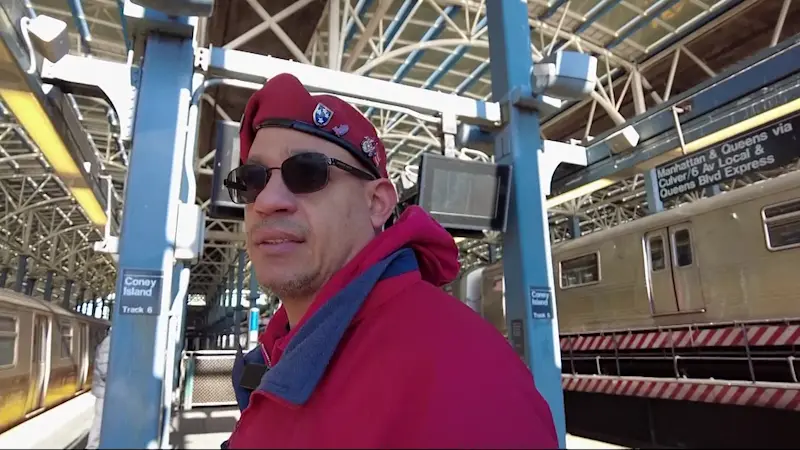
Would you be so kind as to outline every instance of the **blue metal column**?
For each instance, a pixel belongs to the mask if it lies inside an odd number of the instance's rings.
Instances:
[[[488,260],[489,264],[494,264],[498,259],[497,250],[498,252],[498,246],[495,244],[487,244],[488,256]]]
[[[173,393],[175,388],[179,383],[180,356],[182,352],[182,335],[184,334],[183,317],[185,310],[187,296],[185,292],[181,293],[181,286],[180,282],[181,274],[185,266],[183,262],[179,261],[173,266],[170,309],[168,315],[168,328],[165,354],[167,359],[164,369],[164,384],[162,393],[161,437],[169,439],[170,426],[172,419]],[[185,201],[187,197],[184,182],[180,194],[180,200]],[[166,448],[163,442],[161,448]]]
[[[233,348],[232,334],[233,327],[229,325],[234,319],[233,315],[234,313],[234,300],[236,297],[235,287],[236,289],[236,273],[234,270],[234,265],[229,268],[227,307],[225,311],[225,318],[222,327],[225,338],[226,348]]]
[[[645,172],[644,183],[647,205],[648,203],[648,212],[652,214],[663,211],[664,207],[659,194],[659,188],[657,182],[656,169],[650,169]]]
[[[172,285],[174,265],[174,247],[179,199],[182,184],[185,135],[189,107],[192,84],[194,55],[192,40],[153,34],[147,37],[139,84],[138,99],[135,116],[132,154],[127,182],[119,248],[119,273],[116,290],[107,385],[100,443],[100,448],[155,448],[160,445],[162,393],[169,307],[172,301]],[[125,279],[158,280],[150,297],[138,297],[139,305],[147,304],[154,305],[152,311],[137,307],[124,288]]]
[[[582,232],[580,224],[580,218],[577,216],[572,216],[568,219],[570,220],[569,224],[569,228],[571,236],[571,239],[576,239],[581,237]]]
[[[258,335],[260,320],[260,310],[257,304],[257,300],[259,297],[259,285],[256,276],[254,267],[251,265],[249,283],[249,295],[250,305],[248,325],[248,350],[252,350],[258,344]]]
[[[76,299],[76,311],[83,313],[84,311],[83,307],[84,307],[83,303],[85,292],[85,286],[81,285],[79,288],[78,295]]]
[[[52,300],[52,291],[53,285],[54,271],[50,270],[46,274],[46,279],[45,283],[44,294],[43,293],[44,299],[48,302]]]
[[[207,323],[207,327],[213,325],[217,318],[218,312],[220,305],[220,286],[218,285],[213,299],[213,303],[209,309],[208,314]]]
[[[236,345],[236,342],[241,342],[241,316],[244,282],[244,276],[246,260],[246,253],[244,249],[240,249],[238,254],[237,275],[237,285],[233,316],[233,331],[235,340],[233,344]]]
[[[18,260],[18,264],[16,274],[16,278],[14,288],[14,290],[18,292],[22,292],[26,274],[27,274],[27,268],[28,256],[20,253]]]
[[[515,335],[517,348],[532,371],[535,384],[549,405],[555,422],[560,447],[565,448],[565,420],[560,368],[561,364],[556,307],[553,297],[549,233],[539,176],[539,154],[542,148],[538,113],[509,104],[505,125],[496,138],[495,156],[498,163],[513,165],[511,202],[503,250],[507,317],[510,334]],[[532,61],[527,2],[516,0],[495,0],[486,3],[487,7],[490,48],[490,62],[493,101],[505,102],[513,89],[530,94]]]
[[[217,319],[218,313],[220,306],[221,290],[220,285],[217,285],[215,293],[213,298],[213,302],[208,311],[208,316],[206,322],[206,332],[208,335],[208,340],[207,349],[216,349],[216,338],[213,331],[213,325]]]
[[[176,351],[175,359],[176,375],[175,386],[178,386],[179,377],[178,379],[180,363],[182,358],[182,353],[186,345],[186,322],[188,309],[187,305],[188,299],[188,293],[180,299],[181,302],[179,316],[175,317],[179,320],[178,332],[175,353]],[[176,270],[179,274],[180,270],[178,266],[182,269],[186,265],[182,263],[176,266]]]
[[[228,286],[227,275],[220,287],[220,296],[218,312],[215,319],[213,327],[217,349],[223,349],[223,335],[219,330],[221,322],[224,318],[226,313],[227,289]]]
[[[29,277],[27,280],[25,287],[25,294],[29,296],[34,296],[34,290],[37,280],[37,278],[33,277]]]
[[[258,334],[260,322],[260,311],[258,307],[253,307],[251,306],[249,310],[248,325],[248,343],[247,347],[249,351],[250,350],[256,347],[258,343]]]
[[[175,321],[175,326],[174,335],[172,335],[170,340],[167,344],[167,353],[172,352],[173,358],[173,368],[179,367],[178,357],[179,358],[178,352],[179,342],[181,341],[182,323],[179,322],[182,318],[184,307],[176,302],[186,302],[186,297],[179,299],[178,296],[180,287],[179,285],[180,273],[184,266],[183,262],[178,262],[173,266],[172,286],[171,293],[172,299],[170,303],[171,308],[170,313],[175,315],[170,319]],[[172,374],[165,374],[165,376],[173,376],[173,380],[174,386],[177,386],[177,375],[178,371],[174,370]]]

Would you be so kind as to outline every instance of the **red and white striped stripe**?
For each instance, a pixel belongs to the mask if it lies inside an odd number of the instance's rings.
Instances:
[[[755,383],[706,380],[668,379],[637,377],[619,377],[588,375],[562,375],[562,386],[564,390],[653,398],[711,403],[766,407],[800,411],[800,385],[773,383]]]
[[[779,324],[771,325],[732,326],[720,328],[708,328],[704,329],[690,328],[667,330],[646,330],[607,334],[563,335],[560,340],[562,352],[577,352],[607,350],[629,350],[710,347],[732,347],[748,345],[752,347],[767,346],[800,346],[800,325]]]

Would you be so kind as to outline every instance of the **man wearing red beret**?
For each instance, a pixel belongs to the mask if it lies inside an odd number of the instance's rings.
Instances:
[[[295,77],[284,74],[274,77],[249,99],[241,124],[241,166],[231,172],[224,182],[235,201],[245,204],[246,247],[260,285],[276,293],[283,302],[252,352],[237,357],[232,380],[242,414],[225,448],[556,448],[558,444],[549,408],[535,388],[530,371],[494,327],[440,288],[458,275],[458,250],[451,236],[421,208],[412,205],[389,225],[398,197],[387,175],[385,148],[370,121],[345,101],[330,95],[311,95]]]

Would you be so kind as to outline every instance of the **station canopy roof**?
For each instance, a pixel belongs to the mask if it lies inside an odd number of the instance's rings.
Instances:
[[[709,78],[733,64],[798,32],[800,28],[800,2],[772,0],[528,0],[533,59],[564,48],[596,55],[600,82],[592,98],[570,104],[542,120],[542,134],[546,139],[584,143]],[[205,21],[204,44],[275,56],[428,89],[490,101],[491,84],[485,8],[486,0],[338,0],[336,21],[329,20],[329,0],[218,0],[214,16]],[[102,231],[97,230],[52,171],[32,140],[4,108],[0,130],[0,186],[5,200],[0,201],[0,264],[10,262],[20,253],[31,253],[34,271],[55,270],[65,278],[76,279],[98,293],[114,292],[116,268],[111,256],[92,252],[92,242],[102,239]],[[72,53],[126,63],[130,43],[125,34],[126,26],[116,0],[32,0],[32,11],[66,21],[69,27]],[[577,217],[583,234],[610,227],[648,214],[641,173],[549,209],[552,242],[570,238],[572,218]],[[362,106],[361,111],[374,122],[387,146],[393,180],[407,177],[423,152],[440,152],[437,126],[407,114]],[[106,173],[113,177],[115,214],[119,216],[131,143],[119,140],[119,129],[103,100],[73,95],[74,106]],[[240,118],[250,92],[224,87],[210,89],[203,98],[203,119],[198,145],[198,202],[207,205],[210,193],[215,121]],[[241,242],[231,239],[208,239],[204,259],[193,268],[191,290],[193,301],[202,304],[202,297],[214,293],[235,261]],[[461,242],[463,266],[467,268],[488,262],[488,243],[500,241],[491,235],[483,240]],[[240,225],[222,220],[209,220],[209,230],[237,234]],[[775,174],[765,173],[721,185],[722,190],[732,189]],[[643,105],[634,103],[635,78],[641,78]],[[83,18],[75,16],[68,3],[82,4]],[[85,24],[90,36],[82,39],[78,29]],[[677,199],[674,204],[696,200],[695,195]],[[673,69],[677,49],[681,53]]]

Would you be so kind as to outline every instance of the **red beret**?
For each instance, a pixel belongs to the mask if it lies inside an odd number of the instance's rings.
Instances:
[[[252,144],[259,129],[267,127],[278,127],[289,128],[308,133],[337,144],[349,152],[375,176],[388,177],[386,165],[386,152],[373,124],[354,107],[340,98],[329,95],[311,95],[297,78],[285,72],[270,79],[260,90],[253,94],[247,103],[240,127],[240,154],[242,162],[246,161]]]

